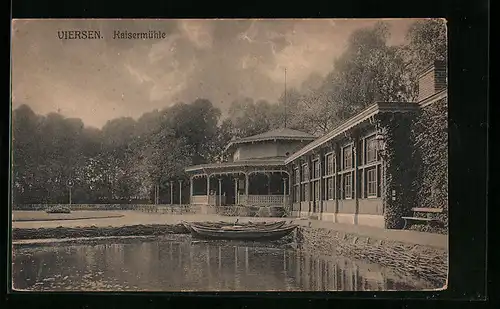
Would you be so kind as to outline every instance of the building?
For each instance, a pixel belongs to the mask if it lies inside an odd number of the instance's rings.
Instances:
[[[436,62],[419,75],[419,91],[418,102],[376,102],[344,122],[330,132],[319,138],[315,138],[305,133],[289,129],[280,129],[230,142],[226,149],[233,155],[231,163],[211,164],[190,167],[185,170],[191,174],[191,204],[222,205],[282,206],[290,208],[293,216],[313,218],[335,222],[390,228],[398,228],[402,217],[416,204],[412,184],[414,178],[412,166],[419,163],[418,158],[414,157],[414,145],[409,142],[414,119],[422,110],[441,100],[447,100],[446,63]]]
[[[288,205],[289,187],[289,173],[284,162],[287,157],[316,138],[310,134],[286,128],[281,128],[257,135],[230,141],[225,150],[230,158],[229,162],[197,165],[186,168],[186,172],[190,175],[190,204],[195,205],[225,206],[229,205],[256,206],[278,206],[282,207]]]
[[[418,164],[417,159],[413,157],[413,146],[409,141],[412,128],[412,121],[419,111],[442,99],[447,99],[446,74],[446,64],[437,62],[422,72],[419,78],[419,94],[417,103],[377,102],[349,119],[327,134],[317,139],[291,155],[284,161],[292,175],[292,212],[294,216],[301,217],[316,216],[319,220],[383,227],[396,227],[401,216],[392,218],[387,208],[403,208],[400,214],[414,206],[411,169],[412,163]]]

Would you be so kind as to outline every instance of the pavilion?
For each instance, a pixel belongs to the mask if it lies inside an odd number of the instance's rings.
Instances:
[[[315,139],[313,135],[303,132],[287,128],[280,128],[256,135],[230,141],[225,149],[229,158],[228,162],[197,165],[186,168],[186,172],[190,175],[190,205],[201,205],[224,206],[229,205],[252,206],[283,206],[288,205],[290,175],[285,165],[285,159],[298,150]]]

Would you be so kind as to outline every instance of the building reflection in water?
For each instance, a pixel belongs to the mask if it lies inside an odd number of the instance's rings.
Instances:
[[[439,287],[414,277],[401,275],[377,265],[353,261],[346,258],[321,257],[290,249],[266,247],[257,247],[242,243],[222,243],[160,240],[156,241],[114,244],[47,247],[38,247],[15,249],[13,264],[13,279],[15,289],[40,290],[118,290],[185,291],[358,291],[433,289]]]

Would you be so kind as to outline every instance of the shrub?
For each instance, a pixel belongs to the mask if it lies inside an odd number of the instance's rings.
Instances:
[[[50,214],[63,213],[67,214],[72,212],[71,211],[70,208],[65,206],[59,205],[55,205],[57,206],[53,206],[46,209],[46,212]]]

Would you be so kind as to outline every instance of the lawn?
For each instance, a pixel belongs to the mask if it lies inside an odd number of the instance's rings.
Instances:
[[[59,213],[54,213],[50,214],[43,211],[13,211],[13,221],[46,221],[69,220],[94,219],[105,218],[114,218],[123,217],[124,215],[116,212],[102,211],[73,211],[69,214]]]

